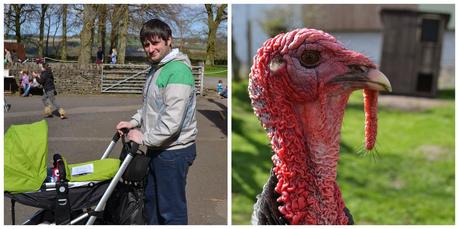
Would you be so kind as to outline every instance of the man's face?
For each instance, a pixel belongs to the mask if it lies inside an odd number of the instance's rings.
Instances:
[[[146,39],[143,43],[143,47],[148,57],[153,63],[157,63],[161,61],[170,51],[171,50],[170,46],[171,42],[171,38],[170,38],[166,41],[163,40],[159,37],[152,37],[148,39]]]

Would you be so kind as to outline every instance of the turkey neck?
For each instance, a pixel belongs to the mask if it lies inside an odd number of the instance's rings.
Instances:
[[[329,97],[324,95],[313,101],[302,103],[296,103],[294,106],[295,116],[297,120],[299,130],[302,134],[301,139],[298,139],[302,146],[299,153],[295,153],[296,159],[283,162],[291,168],[296,175],[282,177],[282,184],[291,184],[291,186],[300,188],[287,189],[281,190],[289,195],[281,195],[280,200],[284,200],[286,204],[279,210],[283,213],[290,214],[291,224],[347,224],[347,218],[344,212],[344,203],[336,180],[339,155],[340,132],[345,108],[349,96],[339,96]],[[290,199],[290,206],[288,203],[287,199]]]

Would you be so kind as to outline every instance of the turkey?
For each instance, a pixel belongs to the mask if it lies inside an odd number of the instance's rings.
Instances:
[[[364,55],[346,48],[331,35],[319,30],[304,28],[278,35],[266,41],[255,56],[249,79],[249,93],[254,112],[266,131],[272,147],[273,154],[272,158],[273,166],[270,177],[257,199],[252,217],[252,224],[353,224],[353,219],[343,200],[336,180],[340,146],[340,131],[345,108],[349,97],[354,90],[363,89],[365,113],[365,149],[371,151],[375,144],[377,128],[377,99],[379,91],[391,91],[390,83],[383,73],[376,69],[376,65]]]

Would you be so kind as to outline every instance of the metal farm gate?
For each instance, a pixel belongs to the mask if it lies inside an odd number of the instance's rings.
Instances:
[[[116,64],[114,64],[103,64],[101,74],[101,93],[114,93],[137,94],[141,94],[144,85],[146,80],[146,75],[150,69],[149,65]],[[195,79],[195,86],[197,95],[202,95],[203,91],[204,83],[204,66],[192,66],[192,73]]]

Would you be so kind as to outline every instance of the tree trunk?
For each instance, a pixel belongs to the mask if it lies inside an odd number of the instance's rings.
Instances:
[[[39,41],[38,52],[38,56],[43,57],[44,57],[44,33],[45,17],[48,6],[47,4],[42,4],[41,7],[40,16],[39,35]]]
[[[209,27],[208,36],[207,46],[206,53],[206,62],[205,60],[206,65],[210,65],[212,66],[214,65],[215,49],[216,37],[216,33],[217,27],[215,23],[211,23],[207,26]]]
[[[96,44],[95,43],[95,25],[93,25],[91,29],[91,37],[90,35],[91,39],[91,46],[97,45],[96,46],[98,45]],[[95,15],[94,22],[95,24],[95,19],[96,17]],[[95,12],[97,11],[95,10],[94,10]]]
[[[92,49],[91,42],[92,41],[91,37],[91,33],[94,26],[94,24],[96,13],[93,5],[87,4],[89,5],[84,5],[83,16],[83,26],[82,30],[80,34],[80,43],[81,41],[78,62],[80,66],[91,63],[91,53]]]
[[[59,31],[60,27],[59,23],[57,23],[54,30],[52,38],[52,47],[54,47],[54,54],[53,52],[54,57],[58,58],[59,57],[59,53],[60,47],[56,47],[55,41],[56,41],[57,32]],[[60,16],[62,15],[59,15],[59,19],[61,18]],[[48,50],[48,47],[47,48]]]
[[[102,47],[102,51],[103,49],[105,54],[106,47],[105,49],[106,32],[106,28],[107,12],[107,5],[101,4],[103,5],[98,5],[98,13],[99,11],[98,18],[98,46]]]
[[[68,9],[68,5],[64,4],[62,6],[62,34],[61,47],[61,51],[60,55],[62,60],[67,60],[67,19]]]
[[[239,73],[241,65],[240,61],[236,54],[236,48],[235,40],[233,39],[231,39],[232,45],[232,69],[233,75],[232,77],[235,82],[241,82],[241,78]]]
[[[15,20],[15,35],[17,43],[21,43],[22,39],[21,32],[21,13],[22,9],[24,6],[23,4],[19,4],[19,5],[16,4],[14,5],[13,6],[15,14],[14,18]]]
[[[122,7],[120,13],[121,18],[120,25],[118,48],[117,47],[118,52],[117,63],[118,61],[120,65],[125,63],[125,58],[127,42],[128,31],[129,19],[129,12],[128,5],[122,5]]]
[[[51,28],[51,16],[49,16],[48,19],[48,23],[47,32],[45,46],[45,56],[49,56],[49,49],[48,51],[49,45],[49,39]]]
[[[208,36],[206,54],[206,62],[205,60],[206,65],[214,65],[215,56],[216,50],[215,52],[216,39],[217,31],[218,27],[222,21],[227,19],[226,11],[225,11],[227,7],[227,4],[223,4],[217,7],[217,14],[214,20],[214,15],[213,8],[212,4],[205,4],[206,11],[208,16]]]
[[[115,5],[113,9],[113,11],[111,19],[111,24],[110,43],[110,50],[114,48],[117,48],[117,44],[118,38],[119,29],[120,13],[121,5]]]

